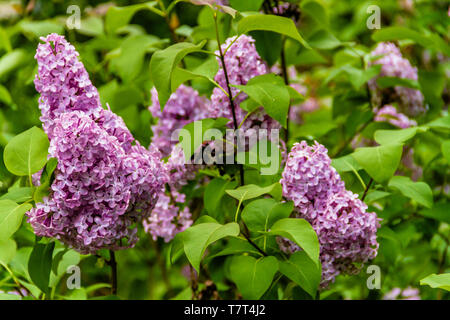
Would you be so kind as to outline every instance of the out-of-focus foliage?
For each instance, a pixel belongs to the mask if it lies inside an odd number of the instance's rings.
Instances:
[[[305,98],[318,106],[313,111],[303,113],[299,124],[290,123],[288,149],[299,140],[318,141],[327,147],[334,166],[345,182],[346,188],[360,195],[371,185],[364,202],[383,219],[377,235],[380,246],[377,257],[370,264],[379,266],[381,271],[381,288],[368,290],[366,268],[357,276],[339,276],[331,286],[320,294],[320,299],[381,299],[394,288],[419,287],[421,299],[448,299],[448,278],[431,275],[450,272],[450,177],[450,122],[448,113],[450,61],[448,1],[408,0],[363,1],[359,0],[289,0],[299,4],[299,21],[276,32],[252,29],[251,12],[263,10],[263,1],[249,0],[230,1],[229,5],[239,11],[234,19],[228,13],[218,13],[219,36],[222,41],[238,32],[251,34],[255,39],[258,52],[270,67],[280,63],[282,50],[288,67],[294,66],[298,75],[297,81],[306,87]],[[152,75],[162,76],[155,67],[150,71],[150,60],[158,52],[166,64],[171,58],[160,51],[177,42],[187,42],[212,52],[217,49],[214,21],[208,7],[194,5],[185,1],[119,1],[12,0],[0,2],[0,156],[5,161],[0,161],[0,266],[0,291],[15,292],[19,283],[27,298],[51,297],[57,299],[116,298],[110,296],[110,272],[108,251],[86,257],[64,247],[61,243],[36,238],[23,217],[33,199],[29,177],[46,163],[39,154],[31,156],[33,164],[8,162],[6,145],[15,141],[46,149],[47,145],[33,126],[40,127],[37,93],[33,81],[38,69],[34,57],[40,37],[55,32],[63,35],[76,47],[93,83],[99,90],[102,104],[121,116],[136,139],[148,147],[152,135],[151,127],[156,121],[147,109],[151,102]],[[244,252],[259,253],[242,238],[226,242],[218,239],[239,234],[239,227],[232,221],[238,205],[245,200],[244,219],[255,202],[238,192],[235,181],[218,177],[199,189],[192,184],[183,187],[188,200],[198,204],[197,215],[212,215],[183,234],[196,240],[197,245],[185,251],[187,257],[179,253],[183,245],[177,237],[171,244],[155,241],[140,228],[140,240],[134,249],[117,252],[120,299],[190,299],[194,296],[232,298],[239,292],[244,298],[283,299],[310,299],[318,286],[316,266],[304,264],[311,274],[313,285],[301,287],[295,284],[306,280],[290,276],[289,263],[281,267],[273,256],[258,261],[251,255],[233,256],[229,254]],[[379,69],[369,67],[368,54],[381,41],[395,41],[403,53],[418,69],[419,79],[413,85],[422,91],[428,111],[413,119],[418,125],[401,131],[387,122],[375,122],[367,97],[367,82],[379,73]],[[214,58],[204,52],[196,52],[183,59],[183,68],[175,78],[168,78],[164,88],[168,96],[179,84],[170,82],[186,80],[201,94],[210,96],[217,67]],[[277,102],[267,104],[266,112],[281,123],[291,93],[287,90],[277,92]],[[81,289],[67,289],[67,267],[78,264],[81,269]],[[368,29],[366,22],[370,15],[367,11],[369,5],[378,5],[381,13],[381,29]],[[247,182],[264,187],[271,186],[278,178],[253,175],[250,171]],[[262,281],[256,284],[240,273],[244,269],[263,274]],[[309,261],[303,250],[289,259],[292,264]],[[199,241],[213,226],[217,242]],[[261,104],[251,87],[254,82],[240,88]],[[275,191],[257,189],[255,198],[268,194],[278,200]],[[356,150],[358,139],[372,141],[371,147]],[[80,28],[68,28],[80,9]],[[287,219],[292,209],[285,215],[281,208],[277,218]],[[6,219],[2,219],[2,210],[15,213]],[[31,138],[17,135],[29,129]],[[200,272],[199,280],[189,262]],[[218,173],[205,171],[201,174],[213,176]],[[404,177],[391,177],[399,171]],[[390,88],[399,83],[385,83]],[[206,249],[207,255],[199,264]]]

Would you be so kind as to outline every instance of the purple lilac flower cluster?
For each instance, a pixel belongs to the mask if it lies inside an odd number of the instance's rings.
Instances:
[[[170,196],[165,194],[161,194],[156,205],[148,219],[144,220],[143,224],[146,232],[150,233],[155,241],[159,237],[163,238],[168,243],[178,233],[183,231],[187,228],[192,225],[191,215],[187,206],[181,209],[173,203]],[[181,202],[185,199],[176,199]]]
[[[167,242],[174,238],[176,234],[183,231],[193,223],[189,209],[185,202],[185,195],[179,191],[183,186],[187,184],[189,180],[193,180],[200,165],[186,164],[184,153],[181,147],[175,145],[166,165],[169,178],[167,182],[168,190],[162,188],[157,202],[155,208],[147,218],[143,222],[144,230],[151,234],[154,240],[158,237],[162,237]]]
[[[39,67],[39,72],[35,80],[36,88],[41,94],[40,105],[43,124],[50,140],[49,157],[57,158],[58,162],[49,196],[27,213],[28,220],[37,235],[55,238],[82,253],[94,253],[100,249],[120,249],[132,246],[137,242],[137,226],[150,212],[157,202],[159,191],[168,179],[166,166],[160,161],[161,156],[158,150],[151,148],[147,150],[135,141],[122,119],[110,111],[101,108],[97,91],[90,81],[83,65],[77,60],[78,52],[61,36],[51,33],[38,48],[36,56]]]
[[[378,247],[376,239],[376,232],[379,225],[379,220],[375,213],[367,212],[367,206],[359,199],[357,195],[345,189],[345,185],[336,171],[332,166],[325,147],[316,142],[313,146],[308,146],[307,142],[303,141],[294,145],[290,153],[280,182],[283,189],[283,194],[285,198],[294,202],[295,208],[295,217],[306,219],[312,226],[318,235],[320,246],[320,258],[322,265],[322,275],[321,288],[327,287],[339,273],[356,273],[360,271],[354,263],[364,263],[376,256]],[[281,249],[289,254],[300,249],[298,246],[286,239],[280,238],[278,240]]]
[[[300,11],[298,5],[293,3],[285,2],[277,5],[278,6],[273,7],[273,13],[276,15],[287,17],[292,19],[296,24],[299,22],[300,18]]]
[[[383,296],[383,300],[421,300],[420,293],[420,291],[416,288],[408,287],[404,289],[403,290],[399,288],[394,288]]]
[[[191,88],[181,84],[180,87],[173,93],[162,111],[160,105],[157,92],[154,87],[151,92],[152,96],[152,104],[149,108],[152,116],[159,119],[157,124],[152,127],[153,135],[152,140],[152,144],[156,146],[165,157],[171,153],[176,140],[172,141],[171,138],[173,133],[182,128],[188,123],[206,118],[207,114],[207,109],[210,102],[205,98],[199,96],[198,92]]]
[[[417,68],[413,67],[410,63],[408,59],[403,58],[399,49],[392,43],[386,42],[382,42],[371,52],[371,56],[377,59],[370,63],[372,66],[378,64],[382,66],[379,77],[396,77],[405,79],[418,80],[418,75]],[[386,97],[390,95],[388,102],[396,101],[399,105],[400,110],[404,113],[410,116],[416,116],[425,111],[424,102],[424,98],[420,90],[418,90],[401,86],[396,86],[392,92],[389,92],[389,89],[383,90],[379,88],[376,82],[377,77],[370,80],[368,83],[372,98],[372,104],[377,108],[381,107]]]
[[[161,110],[157,92],[155,88],[152,89],[152,105],[149,109],[154,118],[159,118],[158,123],[152,127],[153,135],[152,140],[152,144],[159,149],[168,160],[166,165],[169,177],[168,184],[168,192],[163,187],[160,192],[161,194],[155,208],[151,214],[144,222],[144,227],[146,231],[152,235],[154,239],[161,236],[166,241],[170,241],[177,233],[182,231],[192,224],[191,215],[187,206],[181,210],[179,206],[183,205],[185,201],[185,196],[178,191],[191,180],[195,178],[196,173],[200,167],[199,165],[187,164],[183,150],[180,146],[175,145],[177,139],[172,139],[172,135],[175,134],[178,129],[182,129],[188,123],[206,118],[209,101],[201,96],[192,88],[182,85],[171,95],[162,112]]]
[[[224,59],[230,85],[245,85],[251,78],[268,73],[268,68],[257,52],[254,44],[255,40],[251,36],[242,35],[229,38],[221,47],[224,54]],[[228,96],[218,87],[214,88],[209,107],[210,117],[224,117],[229,119],[233,119],[231,107]],[[265,129],[280,129],[281,127],[278,122],[269,117],[261,107],[260,109],[252,114],[246,119],[241,128],[244,130],[251,128],[257,130],[258,128]],[[238,125],[243,121],[247,113],[246,111],[240,108],[240,104],[247,99],[247,95],[243,93],[239,93],[239,89],[231,86],[231,91],[234,98],[236,120]],[[227,86],[224,68],[218,58],[220,68],[214,79],[220,86],[226,90]],[[220,54],[217,50],[216,55]]]
[[[374,120],[377,122],[387,122],[399,128],[404,129],[418,124],[414,120],[410,120],[407,116],[403,114],[398,112],[394,106],[390,105],[386,105],[380,108],[375,116]]]
[[[88,74],[83,65],[78,59],[79,54],[71,44],[66,41],[63,37],[57,34],[51,34],[44,38],[40,38],[46,43],[38,45],[37,51],[35,57],[38,63],[38,73],[34,81],[36,89],[41,95],[39,101],[39,107],[41,111],[41,115],[40,119],[46,132],[50,133],[53,121],[59,114],[77,110],[89,113],[100,108],[100,103],[99,96],[96,88],[92,85]]]

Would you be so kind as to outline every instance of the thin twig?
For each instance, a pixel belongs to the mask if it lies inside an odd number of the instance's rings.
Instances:
[[[223,51],[221,47],[220,37],[219,34],[218,29],[217,14],[215,11],[213,14],[215,23],[216,35],[218,45],[220,56],[220,58],[224,72],[228,93],[228,97],[232,114],[234,127],[236,131],[238,129],[237,116],[236,118],[235,106],[231,89],[230,83],[226,66]],[[241,185],[245,185],[244,178],[244,171],[243,166],[241,163],[239,166],[240,176],[240,181]]]
[[[251,245],[259,252],[264,256],[268,256],[268,254],[263,250],[255,243],[250,239],[250,233],[248,228],[244,222],[243,221],[243,225],[245,229],[245,232],[242,232],[242,234]]]
[[[117,295],[117,264],[115,254],[116,253],[112,250],[110,250],[110,258],[109,262],[108,262],[111,267],[112,271],[111,276],[111,283],[112,285],[111,290],[111,294],[113,295]]]
[[[373,182],[373,178],[371,178],[365,189],[362,197],[361,199],[363,202],[367,194],[369,189],[370,189],[371,185]]]

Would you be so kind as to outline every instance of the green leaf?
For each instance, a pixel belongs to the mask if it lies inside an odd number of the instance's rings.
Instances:
[[[64,25],[55,20],[56,21],[49,20],[37,21],[23,20],[19,23],[19,27],[24,34],[32,35],[36,38],[42,37],[52,33],[63,34],[64,32]]]
[[[446,85],[446,77],[444,71],[428,70],[419,70],[419,80],[421,91],[425,98],[425,101],[430,104],[430,110],[440,110],[444,104],[442,97],[442,93]]]
[[[375,141],[381,145],[396,144],[401,144],[405,142],[414,137],[417,133],[424,132],[429,129],[425,127],[412,127],[408,128],[399,130],[378,130],[374,133],[374,137]]]
[[[436,119],[424,125],[426,127],[440,129],[450,129],[450,115],[447,115],[447,116]]]
[[[94,16],[90,16],[86,18],[81,20],[80,28],[75,30],[77,31],[77,32],[84,35],[97,37],[102,35],[104,34],[104,30],[103,21],[101,18]]]
[[[3,55],[0,59],[0,78],[1,78],[12,71],[26,63],[27,59],[27,52],[23,49],[16,49]]]
[[[17,187],[10,189],[7,193],[0,197],[0,200],[11,200],[17,203],[20,203],[25,202],[32,199],[33,191],[34,190],[30,187]]]
[[[321,279],[321,268],[313,261],[312,261],[304,251],[298,251],[290,256],[289,260],[285,261],[279,260],[279,266],[280,272],[300,286],[304,290],[313,298],[315,298]]]
[[[177,259],[182,253],[184,248],[183,239],[183,233],[178,233],[171,242],[170,248],[169,250],[168,259],[171,264],[175,263]]]
[[[350,65],[346,65],[334,70],[326,80],[325,82],[329,81],[343,72],[343,73],[347,74],[348,79],[355,89],[358,90],[366,83],[371,79],[379,74],[381,70],[381,65],[374,65],[366,69],[362,69],[356,68]]]
[[[391,144],[375,147],[358,148],[352,155],[362,168],[376,181],[382,183],[388,181],[394,174],[399,164],[402,153],[402,144]]]
[[[259,299],[270,286],[275,275],[278,270],[278,262],[276,258],[272,256],[256,259],[249,256],[234,256],[230,265],[230,276],[233,282],[235,282],[244,299],[249,299],[254,300]]]
[[[321,108],[312,112],[302,114],[303,119],[303,123],[294,133],[294,138],[301,137],[305,137],[309,139],[318,138],[326,134],[338,126],[334,121],[332,117],[332,111],[326,108]]]
[[[336,48],[343,44],[342,43],[339,39],[337,39],[331,32],[322,29],[316,32],[310,37],[308,38],[308,42],[310,46],[317,49],[326,50],[331,50]]]
[[[261,256],[261,253],[255,249],[252,245],[250,245],[248,241],[237,238],[230,238],[224,249],[213,255],[209,256],[208,257],[208,261],[209,261],[216,257],[230,255],[234,255],[244,253],[249,253]]]
[[[338,158],[332,159],[331,165],[340,173],[347,172],[351,172],[361,170],[362,168],[358,163],[352,156],[353,155],[348,155]]]
[[[380,77],[376,79],[376,82],[382,89],[391,87],[400,86],[420,90],[420,86],[417,80],[409,79],[405,78],[389,77]]]
[[[47,161],[47,158],[49,143],[47,136],[42,130],[36,127],[32,127],[32,128],[18,135],[11,139],[5,148],[4,153],[4,162],[8,171],[19,176],[30,176],[42,169]]]
[[[365,203],[370,204],[376,201],[386,197],[390,195],[392,193],[377,190],[373,190],[373,191],[368,192],[366,197],[364,201]]]
[[[441,147],[442,153],[444,157],[450,165],[450,140],[445,140],[447,141],[442,142]]]
[[[204,223],[193,226],[185,230],[182,237],[183,241],[185,254],[193,267],[199,272],[200,270],[200,262],[207,247],[214,242],[220,239],[230,236],[237,237],[240,232],[239,225],[233,222],[223,225],[216,223]]]
[[[310,49],[310,47],[307,43],[302,37],[299,33],[293,21],[289,18],[279,16],[271,15],[261,15],[257,14],[248,16],[240,20],[238,24],[238,34],[243,34],[252,31],[258,30],[271,31],[277,33],[282,34],[296,40],[300,43],[306,48]]]
[[[21,296],[20,295],[12,294],[0,293],[0,301],[5,300],[22,300]]]
[[[280,123],[284,127],[286,127],[287,117],[287,113],[289,108],[290,98],[289,92],[284,83],[283,79],[273,74],[266,74],[252,78],[246,85],[233,85],[248,95],[248,96],[262,106],[269,115]]]
[[[24,214],[32,208],[32,204],[25,204],[19,205],[13,201],[9,200],[0,200],[0,242],[9,239],[19,228],[21,224],[22,220]]]
[[[274,144],[269,139],[263,138],[256,142],[248,151],[238,151],[236,158],[236,162],[247,166],[253,168],[258,169],[262,175],[273,175],[279,172],[280,166],[282,162],[282,158],[281,151],[278,145]]]
[[[28,272],[32,281],[42,292],[47,293],[49,292],[49,287],[50,274],[52,266],[52,259],[53,251],[55,246],[55,242],[51,242],[47,244],[40,243],[36,243],[30,256],[28,264]]]
[[[316,265],[320,264],[319,263],[319,245],[318,238],[316,233],[312,227],[306,220],[298,218],[287,218],[276,221],[270,230],[269,234],[280,236],[284,237],[294,242],[301,247]]]
[[[445,223],[450,224],[450,203],[446,202],[442,203],[436,203],[432,208],[428,209],[424,209],[419,211],[419,214],[428,218],[429,218],[445,222]]]
[[[399,190],[403,195],[411,199],[428,208],[431,208],[433,204],[433,198],[432,191],[428,184],[424,182],[416,182],[412,181],[409,177],[399,176],[394,176],[389,182],[388,186],[395,189]]]
[[[206,210],[211,216],[216,217],[218,216],[217,212],[222,210],[223,205],[222,200],[224,196],[226,196],[225,190],[227,189],[236,187],[237,183],[236,181],[229,181],[219,178],[215,178],[209,182],[205,190],[203,199],[204,201],[204,205]]]
[[[258,11],[264,1],[265,0],[230,0],[230,5],[235,9],[241,12],[248,11]]]
[[[386,27],[376,31],[373,33],[372,38],[375,41],[379,42],[388,41],[403,40],[407,39],[419,44],[425,48],[432,48],[439,51],[443,52],[447,55],[450,55],[450,51],[449,46],[436,39],[435,37],[423,35],[416,31],[405,27],[394,26],[390,27]]]
[[[8,240],[1,240],[0,243],[0,265],[2,265],[7,266],[15,256],[17,248],[16,242],[15,241],[11,239],[6,239]]]
[[[61,249],[55,254],[54,255],[52,265],[52,270],[55,275],[59,276],[65,273],[70,266],[74,265],[78,265],[79,262],[81,257],[79,253],[73,250],[69,249]]]
[[[105,19],[105,28],[108,33],[114,33],[120,28],[127,25],[135,13],[140,10],[149,10],[159,15],[163,16],[163,13],[155,7],[157,5],[157,1],[150,1],[150,2],[122,7],[118,7],[112,6],[107,12]]]
[[[172,91],[174,91],[184,82],[198,78],[202,78],[207,80],[216,85],[218,84],[214,81],[214,77],[217,73],[219,66],[217,61],[213,56],[203,63],[192,70],[183,69],[179,67],[175,67],[172,74]]]
[[[251,231],[268,231],[273,224],[278,220],[289,217],[293,209],[293,202],[280,203],[272,199],[258,199],[253,201],[246,205],[242,212],[242,218],[247,226]]]
[[[280,58],[281,53],[283,45],[282,35],[269,31],[252,31],[248,34],[255,39],[255,46],[257,51],[261,57],[269,66],[273,66]]]
[[[232,197],[240,201],[243,201],[255,198],[265,194],[271,194],[275,199],[280,200],[281,198],[281,186],[278,182],[266,187],[262,187],[252,184],[242,186],[234,190],[226,190],[226,193]]]
[[[9,106],[13,104],[13,101],[11,96],[7,88],[2,85],[0,85],[0,102],[2,102],[7,105],[9,105]]]
[[[177,64],[187,55],[191,53],[200,51],[206,42],[204,41],[197,45],[185,42],[175,44],[163,50],[158,51],[153,54],[150,64],[150,72],[157,91],[160,104],[162,110],[169,99],[172,92],[172,73]]]
[[[328,29],[329,23],[329,18],[327,13],[324,7],[317,1],[302,1],[301,6],[301,12],[306,14],[316,21],[316,22],[319,26],[323,26]]]
[[[450,291],[450,273],[444,273],[446,274],[441,274],[435,275],[437,274],[432,274],[423,279],[420,280],[420,284],[423,285],[428,285],[433,288],[438,288],[443,289],[447,291]]]
[[[127,37],[121,44],[118,56],[111,59],[110,64],[111,70],[117,71],[117,72],[124,81],[128,82],[134,79],[142,72],[145,56],[149,49],[161,43],[161,41],[157,36],[144,35],[140,34]]]
[[[226,129],[226,124],[231,120],[227,118],[220,118],[214,119],[210,118],[206,118],[201,120],[195,121],[185,125],[179,135],[180,144],[183,149],[186,161],[190,160],[192,155],[197,151],[204,141],[205,133],[210,129],[217,129],[223,134],[219,137],[215,137],[216,139],[222,137]]]

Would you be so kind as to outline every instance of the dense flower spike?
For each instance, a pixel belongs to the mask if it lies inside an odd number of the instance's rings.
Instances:
[[[88,74],[83,65],[78,59],[79,54],[71,44],[66,41],[64,37],[57,34],[51,34],[40,39],[45,42],[38,45],[37,51],[35,57],[38,63],[38,73],[34,81],[36,89],[41,95],[39,102],[39,107],[42,114],[41,119],[44,130],[48,133],[53,121],[59,114],[77,110],[89,113],[101,107],[98,93],[96,88],[92,85]]]
[[[345,186],[335,169],[331,167],[331,161],[327,154],[326,148],[316,142],[314,146],[310,147],[303,141],[294,145],[290,153],[280,182],[283,188],[283,194],[286,199],[293,201],[295,205],[296,217],[306,219],[312,226],[318,235],[320,246],[320,258],[322,265],[322,275],[321,288],[327,287],[339,273],[356,273],[360,270],[353,263],[364,263],[376,256],[378,245],[376,238],[376,233],[379,223],[376,214],[367,212],[367,206],[352,192],[345,190]],[[278,240],[281,249],[286,252],[291,253],[300,249],[297,245],[288,240],[280,238]]]
[[[137,241],[136,232],[136,224],[148,215],[156,202],[159,191],[167,179],[166,170],[155,152],[150,152],[138,144],[131,146],[130,152],[126,152],[117,138],[111,135],[89,115],[79,111],[64,113],[54,121],[53,136],[50,142],[49,155],[59,160],[52,185],[50,196],[28,213],[29,221],[37,235],[56,238],[82,253],[93,253],[101,248],[119,249],[133,245]],[[122,244],[123,239],[127,242]]]
[[[424,98],[421,92],[418,90],[401,86],[397,86],[394,88],[394,92],[390,93],[389,90],[381,90],[376,83],[376,77],[368,82],[372,98],[372,103],[376,108],[381,107],[385,100],[390,100],[386,103],[397,101],[402,112],[410,116],[416,116],[425,111],[424,102]],[[418,75],[417,68],[413,67],[407,59],[403,58],[399,49],[392,43],[386,42],[388,43],[380,43],[371,54],[375,59],[371,64],[378,64],[382,66],[381,68],[380,77],[396,77],[405,79],[418,80]]]
[[[49,157],[57,158],[58,162],[49,196],[27,213],[29,221],[37,235],[56,238],[82,253],[94,253],[100,249],[121,249],[134,245],[137,240],[137,224],[147,217],[157,201],[160,190],[168,179],[167,170],[160,160],[161,156],[158,150],[151,148],[147,150],[135,141],[122,119],[110,111],[101,108],[96,89],[92,85],[82,64],[77,61],[77,52],[60,36],[53,34],[43,40],[47,42],[38,48],[38,57],[46,57],[38,60],[39,66],[39,75],[36,81],[37,90],[42,93],[41,101],[42,119],[50,140]],[[59,54],[62,49],[67,50],[66,54]],[[56,51],[45,51],[49,48]],[[72,74],[73,69],[78,73]]]
[[[254,44],[255,40],[251,36],[242,35],[237,38],[237,36],[227,39],[225,43],[221,45],[224,55],[224,59],[230,85],[245,85],[253,77],[268,73],[268,68],[257,52]],[[210,117],[223,117],[233,119],[232,112],[228,97],[221,89],[216,87],[213,91],[211,98],[210,111]],[[251,127],[255,129],[260,128],[275,129],[279,129],[280,125],[266,114],[262,108],[248,117],[241,128],[244,130]],[[243,120],[247,113],[246,111],[240,108],[240,104],[247,99],[247,95],[243,93],[239,94],[239,89],[231,86],[231,91],[234,99],[236,119],[238,126]],[[220,60],[218,59],[220,67],[215,77],[215,81],[223,88],[227,88],[225,73]],[[220,54],[217,50],[216,55]]]
[[[161,110],[157,92],[155,88],[152,89],[152,106],[149,107],[152,116],[159,119],[157,124],[152,127],[153,135],[152,142],[160,151],[164,157],[169,156],[176,141],[171,141],[172,134],[178,129],[182,128],[187,124],[194,121],[200,120],[206,117],[207,109],[209,102],[206,98],[199,96],[198,92],[191,88],[181,84],[180,87],[173,93],[162,111]]]
[[[313,220],[319,205],[323,205],[322,201],[339,192],[345,188],[344,183],[340,180],[340,176],[331,165],[331,160],[327,154],[327,149],[322,145],[316,142],[313,146],[308,146],[305,140],[300,143],[295,143],[287,159],[286,166],[282,174],[282,178],[280,182],[283,188],[283,194],[286,199],[292,200],[300,213],[310,215]]]

